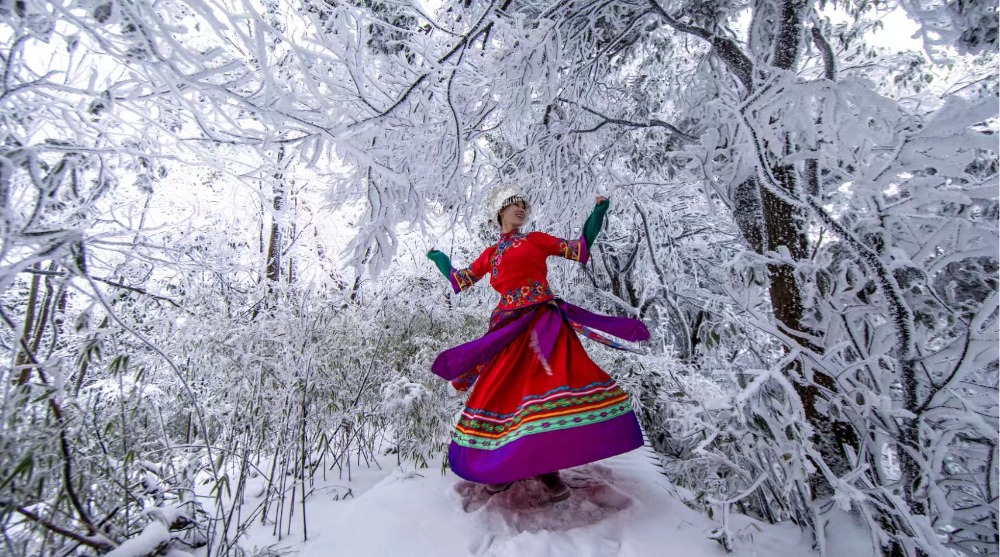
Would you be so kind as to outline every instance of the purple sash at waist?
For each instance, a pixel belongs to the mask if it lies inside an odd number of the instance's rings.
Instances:
[[[543,363],[548,361],[554,347],[559,331],[564,323],[588,337],[618,349],[629,349],[596,333],[592,330],[600,331],[627,341],[637,342],[649,339],[649,331],[640,320],[596,314],[557,298],[549,301],[525,308],[523,314],[473,341],[446,350],[439,354],[431,368],[433,372],[444,379],[451,381],[493,357],[534,324],[532,332],[537,343],[536,351]]]

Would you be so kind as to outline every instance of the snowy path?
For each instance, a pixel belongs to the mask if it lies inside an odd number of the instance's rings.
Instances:
[[[432,468],[411,472],[398,470],[360,479],[372,486],[352,499],[336,501],[315,495],[309,509],[309,542],[282,543],[279,548],[302,557],[363,556],[505,557],[718,556],[812,556],[810,537],[791,524],[771,525],[731,514],[731,530],[736,538],[734,552],[727,555],[721,545],[707,537],[719,524],[685,506],[667,480],[658,472],[648,449],[644,448],[631,453],[564,472],[573,494],[569,500],[554,505],[544,502],[541,484],[534,481],[519,482],[507,491],[491,498],[478,486]],[[847,539],[831,556],[861,557],[870,553],[866,541]],[[259,546],[274,543],[264,538],[255,538]]]

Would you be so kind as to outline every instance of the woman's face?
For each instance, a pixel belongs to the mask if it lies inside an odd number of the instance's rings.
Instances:
[[[527,214],[526,203],[522,201],[518,201],[501,210],[499,214],[503,225],[515,228],[520,227],[524,222]]]

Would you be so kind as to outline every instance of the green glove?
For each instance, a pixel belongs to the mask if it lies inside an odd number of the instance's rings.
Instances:
[[[610,200],[606,199],[597,204],[585,223],[583,230],[583,235],[589,249],[592,246],[603,225],[605,215],[610,205]]]
[[[440,271],[446,278],[450,278],[452,267],[449,257],[441,251],[433,249],[427,253],[427,257],[433,261]]]

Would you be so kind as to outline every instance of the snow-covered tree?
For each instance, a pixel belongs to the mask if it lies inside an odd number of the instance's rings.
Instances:
[[[441,448],[453,400],[425,372],[435,350],[475,330],[472,310],[435,289],[419,253],[443,238],[467,238],[450,249],[457,263],[489,235],[479,206],[496,183],[519,182],[533,199],[533,225],[572,238],[599,193],[612,198],[614,207],[590,268],[554,271],[554,281],[612,312],[644,318],[657,333],[647,355],[608,355],[638,398],[647,433],[675,481],[700,494],[690,504],[708,509],[732,506],[772,521],[795,520],[824,544],[824,512],[835,503],[861,517],[879,550],[891,555],[997,555],[998,267],[996,3],[769,0],[756,2],[664,0],[422,3],[396,0],[235,2],[27,1],[0,4],[0,339],[9,362],[3,384],[0,524],[16,525],[15,552],[106,551],[147,528],[163,548],[208,544],[211,553],[234,552],[244,532],[247,482],[266,477],[259,517],[281,534],[315,475],[373,455],[380,438],[400,457],[426,463]],[[886,33],[878,18],[894,9],[916,20],[923,52],[901,52],[873,46]],[[241,183],[227,211],[203,216],[182,202]],[[198,480],[211,486],[212,503],[204,506],[189,496]],[[317,218],[316,188],[324,187],[332,218]],[[712,536],[730,546],[724,528]]]

